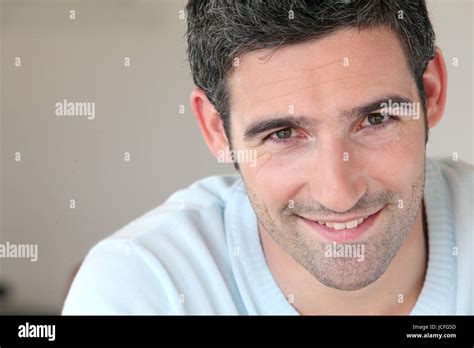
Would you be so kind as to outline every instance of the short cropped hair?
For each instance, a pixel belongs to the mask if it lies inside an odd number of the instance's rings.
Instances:
[[[424,0],[254,0],[189,0],[186,7],[188,29],[186,35],[188,46],[187,52],[193,78],[195,85],[203,90],[220,115],[227,136],[230,142],[230,100],[226,81],[233,68],[234,59],[246,53],[261,49],[272,49],[322,38],[343,28],[357,28],[362,29],[383,26],[390,28],[399,39],[418,89],[424,113],[426,118],[426,99],[423,86],[423,74],[429,62],[435,56],[435,37]],[[426,131],[426,142],[429,135]]]

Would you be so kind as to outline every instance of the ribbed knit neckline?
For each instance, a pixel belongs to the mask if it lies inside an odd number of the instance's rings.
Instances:
[[[423,286],[417,301],[411,313],[413,315],[438,314],[455,314],[456,282],[456,261],[454,249],[455,244],[454,237],[454,225],[450,195],[443,177],[439,168],[432,160],[427,159],[425,183],[424,198],[427,220],[429,253],[427,270]]]

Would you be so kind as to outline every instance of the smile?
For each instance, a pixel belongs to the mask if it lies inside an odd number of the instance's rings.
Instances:
[[[344,222],[331,222],[317,221],[319,224],[324,225],[327,227],[332,228],[335,230],[349,229],[353,229],[355,228],[363,222],[369,216],[364,216],[366,217],[355,219],[350,221]]]
[[[356,215],[345,219],[327,219],[323,220],[315,219],[309,219],[302,216],[299,216],[311,229],[321,235],[326,239],[337,242],[354,240],[358,238],[369,229],[376,220],[383,208],[371,214],[357,217]]]

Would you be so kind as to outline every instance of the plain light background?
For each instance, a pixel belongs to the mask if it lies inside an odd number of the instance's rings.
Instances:
[[[39,258],[35,264],[27,259],[0,259],[0,282],[5,281],[11,290],[0,310],[17,313],[59,313],[72,272],[93,245],[129,222],[162,203],[171,193],[209,175],[235,172],[232,165],[220,164],[211,156],[202,140],[188,101],[193,85],[185,53],[186,20],[179,17],[186,1],[138,0],[134,1],[0,0],[0,82],[1,169],[0,174],[0,242],[38,244]],[[473,1],[427,0],[438,41],[445,56],[449,73],[448,103],[444,119],[431,133],[428,150],[429,156],[451,156],[456,151],[461,159],[473,164],[473,70]],[[96,102],[96,118],[88,121],[85,117],[55,117],[55,103],[63,100]],[[14,57],[21,57],[22,67],[14,67]],[[76,10],[76,20],[69,20],[69,10]],[[130,57],[131,67],[124,67],[124,57]],[[14,160],[15,152],[21,152],[21,163]],[[76,208],[70,210],[69,203],[72,198],[76,201]],[[124,162],[124,152],[130,152],[130,162]],[[460,64],[456,67],[452,64],[455,57]],[[180,105],[184,105],[184,114],[179,113]]]

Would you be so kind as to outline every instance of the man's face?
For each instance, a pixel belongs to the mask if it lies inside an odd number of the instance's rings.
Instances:
[[[384,28],[373,30],[352,30],[339,31],[321,40],[281,48],[275,51],[265,50],[252,52],[240,58],[230,77],[228,86],[231,99],[231,134],[233,149],[256,154],[256,162],[240,163],[240,169],[261,230],[269,234],[281,249],[307,270],[317,280],[330,287],[343,290],[356,290],[373,283],[383,274],[409,233],[420,210],[424,183],[425,141],[424,118],[416,85],[401,46],[394,33]],[[332,252],[342,243],[358,249],[358,257],[350,257],[347,251],[337,255]],[[414,102],[411,108],[400,102]],[[348,220],[358,220],[357,228],[354,221],[343,226]]]

